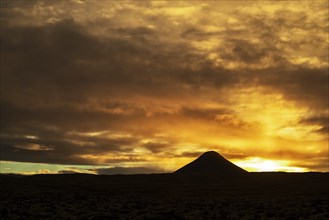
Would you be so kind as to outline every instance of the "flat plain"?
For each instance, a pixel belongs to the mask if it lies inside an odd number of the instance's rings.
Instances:
[[[110,219],[258,219],[329,219],[329,189],[328,185],[329,173],[249,173],[242,176],[189,176],[170,174],[129,175],[99,175],[77,174],[63,174],[23,176],[19,175],[0,175],[0,219],[82,219],[91,220]]]

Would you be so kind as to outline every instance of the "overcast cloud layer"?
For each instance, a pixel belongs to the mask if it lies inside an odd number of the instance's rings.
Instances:
[[[328,172],[328,5],[327,1],[276,2],[272,1],[260,2],[246,1],[230,3],[225,1],[193,1],[189,2],[177,1],[37,1],[1,0],[1,97],[1,160],[8,161],[74,165],[97,165],[117,167],[130,167],[167,170],[174,170],[206,150],[213,149],[248,169],[256,169],[252,161],[267,160],[280,161],[283,170],[290,170],[286,167]],[[104,169],[96,172],[113,171]]]

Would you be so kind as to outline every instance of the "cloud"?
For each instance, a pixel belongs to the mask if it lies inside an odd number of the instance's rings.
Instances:
[[[329,171],[328,166],[328,158],[326,157],[317,157],[319,158],[310,159],[306,159],[302,161],[295,162],[291,164],[292,166],[301,167],[307,167],[307,168],[310,172],[315,171],[323,172],[327,172]]]
[[[154,169],[142,167],[114,167],[110,168],[103,168],[91,169],[90,171],[97,173],[96,174],[103,175],[107,175],[124,174],[146,174],[159,173],[163,173],[166,171],[159,169]]]
[[[327,7],[327,3],[317,2],[304,2],[298,5],[279,2],[229,4],[224,2],[117,2],[105,1],[97,2],[67,1],[4,1],[1,8],[2,30],[0,34],[2,63],[0,98],[2,160],[65,164],[109,164],[120,165],[158,162],[172,156],[196,155],[195,147],[202,151],[215,146],[227,146],[220,149],[232,159],[256,154],[248,146],[263,146],[258,155],[274,153],[272,144],[280,143],[277,139],[286,128],[324,135],[328,128],[325,116],[322,120],[311,119],[315,115],[324,115],[328,110],[328,80]],[[296,141],[285,148],[287,152],[302,143]],[[317,149],[323,149],[323,142],[315,142]],[[310,128],[318,125],[318,129]]]
[[[142,160],[136,157],[132,152],[134,145],[137,141],[136,138],[125,138],[121,137],[117,138],[91,137],[80,137],[78,138],[72,135],[66,135],[60,134],[60,136],[47,137],[43,137],[40,132],[41,137],[31,139],[31,138],[24,136],[2,136],[1,148],[3,154],[1,159],[3,160],[29,162],[67,164],[97,164],[127,161],[140,161]],[[107,154],[112,152],[124,154],[121,158],[112,158]],[[96,159],[101,157],[107,155],[105,159]]]
[[[57,174],[73,174],[80,173],[72,170],[61,170],[57,172],[59,173]]]
[[[147,149],[151,152],[154,153],[158,153],[162,152],[167,151],[169,150],[171,146],[169,146],[173,144],[172,143],[164,142],[153,141],[149,141],[145,143],[142,146]]]
[[[316,125],[321,127],[315,129],[316,132],[322,133],[326,135],[328,135],[329,127],[329,117],[327,116],[312,116],[314,117],[310,117],[302,119],[300,121],[301,124],[312,125]]]

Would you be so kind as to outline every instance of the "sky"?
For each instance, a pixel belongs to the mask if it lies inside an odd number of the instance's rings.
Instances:
[[[45,1],[1,0],[0,14],[1,70],[0,106],[1,122],[0,147],[1,173],[19,173],[23,174],[84,172],[98,174],[171,172],[193,160],[205,151],[215,150],[234,163],[249,171],[328,172],[329,148],[328,103],[329,89],[328,56],[329,43],[328,28],[329,10],[327,1],[109,1],[60,0],[56,1]]]

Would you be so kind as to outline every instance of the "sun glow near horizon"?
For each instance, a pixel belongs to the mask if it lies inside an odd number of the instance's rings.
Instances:
[[[257,158],[250,158],[245,160],[237,161],[233,162],[237,165],[245,169],[250,172],[307,172],[310,171],[306,169],[301,167],[297,167],[291,166],[289,161],[283,160],[272,160],[264,159],[256,157]]]

